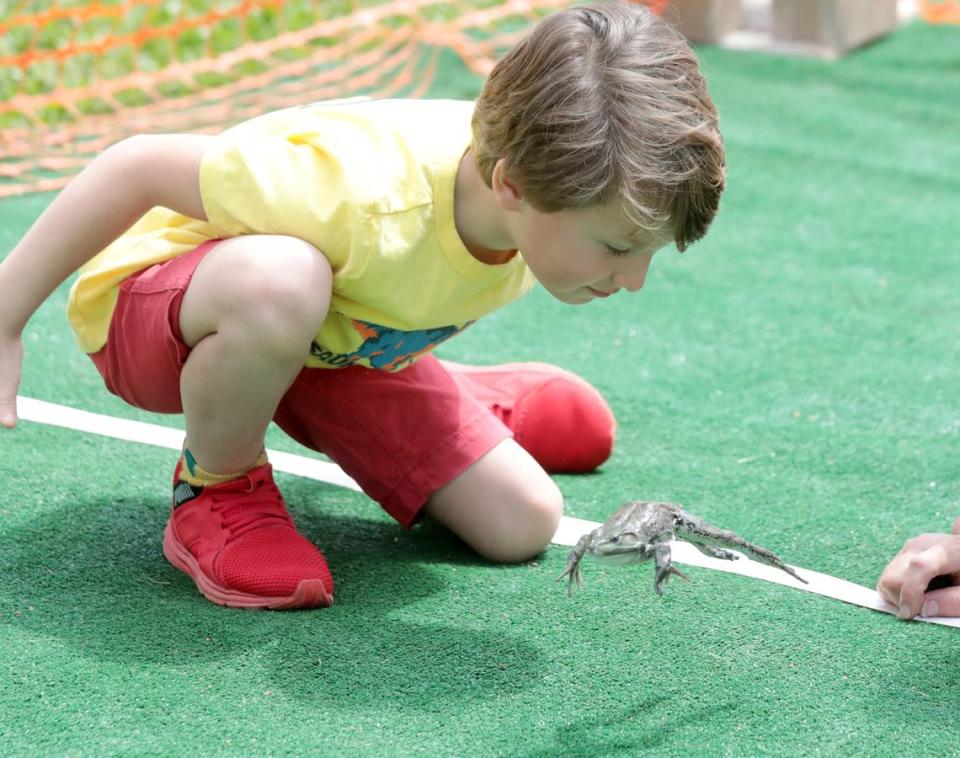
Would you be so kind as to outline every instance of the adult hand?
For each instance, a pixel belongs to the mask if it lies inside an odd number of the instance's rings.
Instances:
[[[910,619],[917,615],[955,617],[960,616],[960,516],[954,521],[952,534],[923,534],[907,540],[899,553],[885,568],[878,581],[877,590],[884,598],[898,607],[900,618]],[[936,579],[935,588],[930,589],[930,583]]]
[[[17,417],[16,398],[20,380],[23,357],[23,345],[20,335],[7,336],[0,333],[0,427],[15,428]]]

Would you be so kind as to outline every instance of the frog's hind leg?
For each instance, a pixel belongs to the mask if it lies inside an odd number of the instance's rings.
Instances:
[[[671,553],[670,546],[665,543],[660,543],[654,548],[655,572],[654,588],[657,595],[662,596],[662,585],[665,584],[669,585],[669,579],[671,575],[675,575],[685,580],[689,579],[685,574],[674,567],[671,560]]]
[[[676,515],[676,528],[678,537],[693,544],[705,554],[724,559],[730,559],[725,556],[708,552],[710,548],[726,553],[731,552],[717,546],[718,543],[739,549],[757,561],[784,571],[805,584],[808,583],[774,553],[768,549],[744,539],[732,531],[715,527],[702,519],[680,510]]]
[[[701,544],[691,540],[689,541],[702,553],[710,557],[731,561],[739,559],[740,556],[735,552],[711,545]]]

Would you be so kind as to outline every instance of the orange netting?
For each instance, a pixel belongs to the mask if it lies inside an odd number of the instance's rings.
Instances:
[[[920,0],[919,9],[922,18],[928,22],[937,24],[944,23],[960,24],[960,0]]]
[[[443,51],[452,50],[472,71],[485,76],[498,56],[544,14],[571,4],[570,0],[226,0],[59,0],[32,0],[0,21],[0,196],[59,188],[108,145],[131,134],[169,131],[211,133],[270,109],[343,96],[410,97],[422,96],[433,83]],[[658,13],[668,0],[644,0]]]

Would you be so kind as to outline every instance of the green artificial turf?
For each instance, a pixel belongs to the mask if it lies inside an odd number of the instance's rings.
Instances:
[[[570,600],[555,581],[567,551],[551,547],[536,561],[511,567],[487,564],[435,525],[403,532],[361,495],[281,474],[278,480],[303,531],[325,550],[339,585],[333,608],[301,613],[242,612],[211,605],[160,554],[173,459],[168,451],[25,423],[0,439],[0,754],[21,755],[511,755],[954,755],[959,747],[960,636],[956,630],[891,617],[788,588],[697,568],[657,599],[650,565],[618,570],[585,563],[586,589]],[[442,349],[445,358],[481,363],[530,359],[551,361],[578,372],[604,390],[620,421],[616,454],[597,475],[557,477],[570,515],[602,521],[624,499],[666,499],[773,549],[790,562],[870,586],[907,536],[946,529],[960,512],[960,294],[960,28],[913,25],[836,63],[700,49],[728,147],[729,189],[711,234],[684,255],[660,253],[642,294],[571,309],[538,292],[486,319]],[[89,361],[75,350],[63,314],[65,287],[29,323],[22,395],[115,415],[178,424],[128,408],[104,391]],[[52,196],[38,195],[0,202],[0,253],[7,253]],[[479,83],[448,58],[433,96],[471,97]],[[269,446],[305,452],[273,430]]]

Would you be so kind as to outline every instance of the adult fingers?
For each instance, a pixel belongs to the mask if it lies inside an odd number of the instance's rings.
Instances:
[[[879,594],[886,600],[899,608],[901,590],[904,576],[909,560],[909,555],[901,552],[886,566],[878,580],[876,588]]]
[[[952,586],[931,591],[925,594],[919,615],[925,616],[960,617],[960,586]]]
[[[880,576],[877,585],[877,590],[882,597],[899,608],[901,604],[901,591],[903,583],[909,572],[910,562],[914,555],[918,554],[943,541],[950,539],[950,535],[939,533],[924,533],[906,540],[900,551],[886,566]]]
[[[911,556],[905,570],[900,592],[899,615],[903,618],[911,618],[921,611],[928,585],[935,577],[960,573],[960,537],[948,536],[945,540]]]
[[[910,555],[918,553],[949,540],[952,539],[950,535],[942,532],[924,533],[911,538],[905,541],[900,553],[902,555]]]

